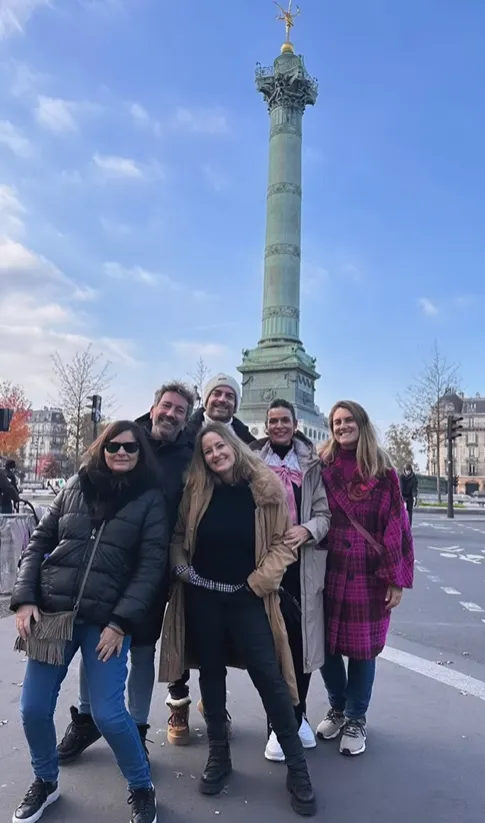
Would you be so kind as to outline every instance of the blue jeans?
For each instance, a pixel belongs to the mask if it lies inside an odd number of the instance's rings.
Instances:
[[[144,646],[132,646],[130,650],[130,669],[127,682],[128,700],[128,709],[133,719],[137,725],[144,725],[148,723],[148,719],[155,680],[155,644]],[[78,703],[79,711],[84,714],[91,714],[91,701],[84,662],[81,658],[79,670],[79,699]]]
[[[327,653],[324,664],[320,670],[327,690],[331,707],[340,712],[344,712],[347,718],[353,720],[365,718],[370,701],[375,678],[376,664],[376,659],[364,660],[348,659],[348,673],[342,655],[332,655]]]
[[[24,731],[30,748],[31,760],[35,776],[44,780],[55,782],[58,778],[58,758],[56,744],[56,733],[53,719],[60,687],[67,673],[69,664],[79,648],[84,660],[93,716],[99,730],[113,750],[120,769],[128,783],[130,789],[144,788],[152,785],[149,767],[136,725],[126,709],[124,695],[127,667],[127,657],[131,639],[125,638],[120,656],[114,655],[105,663],[98,660],[96,649],[100,636],[100,627],[76,624],[74,628],[73,640],[66,645],[66,665],[57,666],[28,659],[21,697],[21,712]]]

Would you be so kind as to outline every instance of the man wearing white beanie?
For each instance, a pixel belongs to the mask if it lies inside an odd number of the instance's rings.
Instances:
[[[248,445],[256,439],[250,432],[247,426],[234,416],[240,404],[241,396],[240,386],[236,379],[225,373],[220,373],[208,380],[203,389],[203,400],[204,408],[196,411],[192,416],[187,426],[186,433],[194,438],[204,426],[211,422],[219,422],[231,427],[236,435],[240,439]]]

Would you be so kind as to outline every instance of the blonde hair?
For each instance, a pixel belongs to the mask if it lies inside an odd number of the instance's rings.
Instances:
[[[336,457],[339,447],[333,433],[333,420],[336,410],[340,408],[346,409],[353,417],[359,428],[359,436],[356,453],[357,463],[361,475],[364,480],[374,477],[383,477],[393,466],[392,461],[386,451],[379,446],[375,429],[365,409],[355,401],[338,401],[332,408],[329,415],[330,437],[319,450],[319,454],[323,462],[328,465],[332,464]]]
[[[193,457],[189,468],[186,487],[186,492],[194,496],[201,495],[209,489],[213,489],[214,485],[220,481],[207,465],[202,448],[202,441],[205,435],[213,433],[219,436],[225,443],[231,447],[235,454],[234,473],[234,482],[238,483],[244,480],[250,482],[253,478],[255,473],[260,473],[266,469],[271,474],[271,470],[267,468],[259,456],[253,453],[233,432],[231,428],[226,425],[214,422],[202,429],[197,436]]]

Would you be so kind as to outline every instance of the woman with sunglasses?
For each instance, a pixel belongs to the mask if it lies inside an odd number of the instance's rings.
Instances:
[[[21,712],[24,730],[29,746],[35,779],[13,815],[14,823],[34,823],[59,796],[57,749],[53,717],[60,687],[75,653],[81,651],[87,679],[94,721],[113,751],[120,769],[128,783],[131,823],[156,823],[156,801],[148,763],[136,725],[126,709],[124,697],[131,629],[142,620],[155,599],[166,569],[169,537],[163,496],[157,488],[157,472],[146,436],[134,422],[122,421],[110,424],[90,448],[79,472],[68,482],[36,529],[23,556],[10,605],[15,612],[20,645],[26,648],[28,659],[21,699]],[[41,640],[41,626],[52,626],[74,611],[75,615],[72,639],[65,642],[60,657],[59,634]]]

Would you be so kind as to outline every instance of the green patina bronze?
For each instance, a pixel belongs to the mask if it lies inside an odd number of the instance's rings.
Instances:
[[[243,351],[243,361],[239,369],[242,374],[243,389],[241,415],[247,424],[259,424],[264,420],[268,403],[277,397],[285,398],[294,404],[299,418],[316,426],[321,426],[321,419],[314,402],[315,382],[319,377],[315,359],[307,354],[300,339],[301,216],[302,206],[302,122],[306,106],[315,104],[318,92],[317,83],[306,71],[302,57],[295,54],[287,31],[287,40],[271,68],[263,68],[258,63],[255,84],[267,103],[270,119],[269,175],[267,197],[266,238],[264,261],[264,285],[261,338],[256,348]]]

